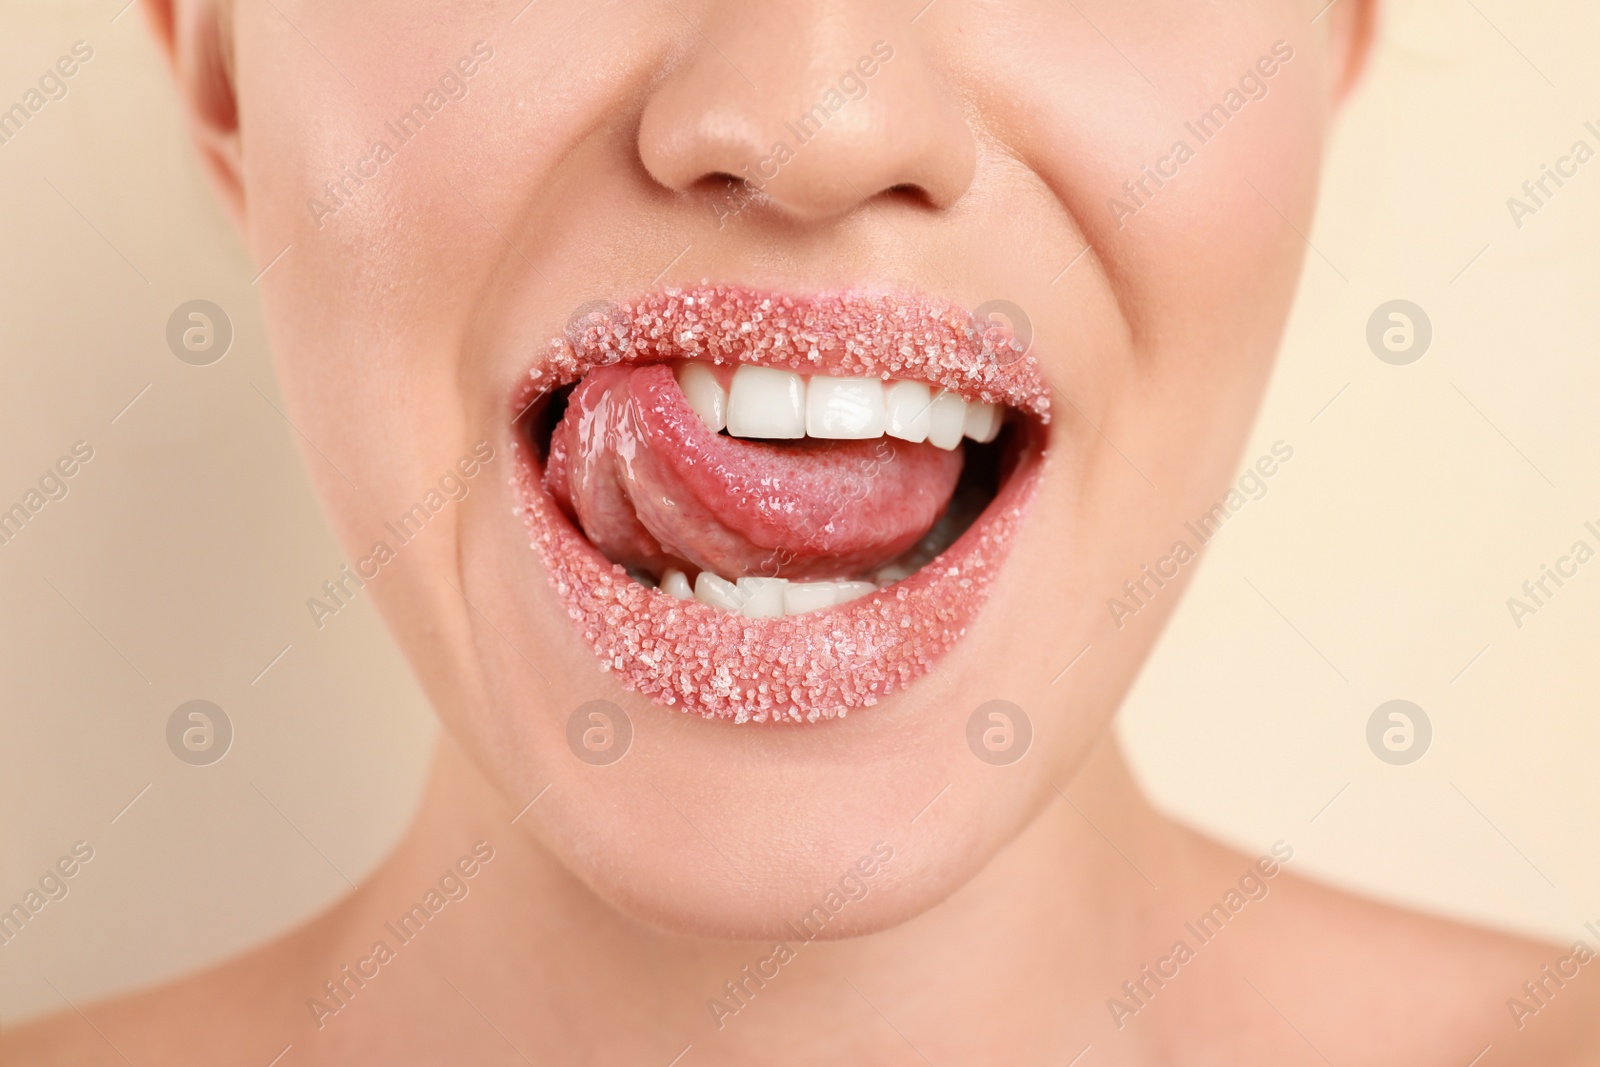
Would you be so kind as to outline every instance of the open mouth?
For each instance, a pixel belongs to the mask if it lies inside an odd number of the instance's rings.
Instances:
[[[811,721],[845,715],[910,684],[962,637],[987,596],[1031,495],[1044,450],[1050,397],[1035,362],[1006,325],[977,320],[959,308],[913,296],[847,292],[795,297],[710,285],[654,292],[628,304],[598,304],[581,310],[513,398],[523,516],[564,606],[607,670],[664,705],[735,721]]]

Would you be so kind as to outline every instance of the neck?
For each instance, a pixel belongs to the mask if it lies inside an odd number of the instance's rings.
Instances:
[[[872,1062],[973,1061],[1071,1058],[1084,1043],[1076,1037],[1105,1023],[1105,999],[1116,994],[1145,946],[1137,938],[1156,893],[1152,880],[1170,889],[1187,875],[1185,834],[1149,808],[1109,737],[1015,839],[974,879],[937,906],[894,928],[851,940],[776,944],[704,940],[650,928],[618,912],[571,876],[514,817],[517,813],[446,736],[439,750],[418,820],[395,855],[339,913],[339,930],[324,966],[330,975],[372,949],[374,937],[401,945],[379,976],[347,998],[352,1018],[327,1019],[327,1028],[379,1024],[380,1018],[432,1018],[442,997],[469,1002],[462,1025],[473,1041],[508,1042],[537,1061],[665,1062],[692,1045],[696,1063],[773,1062],[773,1050],[789,1050],[797,1062],[815,1062],[825,1047],[849,1047],[853,1058]],[[425,923],[399,921],[447,872],[475,867],[473,873]],[[944,1054],[919,1048],[912,1034]]]

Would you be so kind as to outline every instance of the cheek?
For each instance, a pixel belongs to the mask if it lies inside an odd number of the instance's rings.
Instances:
[[[1027,3],[996,20],[970,61],[985,64],[999,131],[1068,208],[1118,290],[1125,316],[1154,331],[1167,319],[1214,319],[1243,305],[1281,302],[1245,299],[1248,285],[1281,274],[1281,265],[1305,250],[1284,217],[1306,233],[1327,117],[1324,46],[1299,5],[1278,0],[1253,0],[1231,7],[1226,21],[1210,11],[1179,4],[1112,5],[1089,25],[1076,13]],[[1276,51],[1277,73],[1262,80],[1267,94],[1254,101],[1237,91],[1238,81]],[[1223,111],[1209,128],[1199,120],[1220,104]],[[1186,161],[1172,158],[1181,142]],[[1281,61],[1286,46],[1294,58]]]
[[[473,100],[454,101],[409,145],[398,138],[391,122],[426,91],[477,35],[467,19],[452,28],[449,41],[422,48],[397,41],[393,51],[378,47],[350,15],[328,10],[309,16],[316,25],[302,27],[363,91],[357,91],[266,5],[241,5],[238,56],[249,240],[255,261],[271,265],[260,281],[286,413],[300,436],[310,471],[348,551],[364,554],[386,520],[408,507],[465,451],[457,381],[460,324],[482,280],[484,225],[447,184],[463,156],[459,139],[468,134],[465,110]],[[380,142],[392,156],[379,164]]]
[[[1115,634],[1115,642],[1096,642],[1100,664],[1081,663],[1073,676],[1114,693],[1126,684],[1193,566],[1125,631],[1109,627],[1105,599],[1187,535],[1183,523],[1215,503],[1225,491],[1268,375],[1307,249],[1300,233],[1309,235],[1327,110],[1321,46],[1301,13],[1284,4],[1253,3],[1234,11],[1225,27],[1173,4],[1108,11],[1095,24],[1128,55],[1125,60],[1068,10],[1058,23],[1032,37],[1009,29],[1006,64],[994,67],[999,122],[1031,168],[1066,208],[1090,257],[1051,286],[1050,302],[1073,310],[1069,325],[1044,338],[1073,355],[1052,365],[1051,372],[1085,417],[1062,423],[1087,468],[1071,495],[1048,503],[1077,542],[1070,572],[1055,577],[1075,587],[1081,632]],[[1294,47],[1295,56],[1270,79],[1263,99],[1246,99],[1204,140],[1192,128],[1280,40]],[[1134,204],[1124,183],[1135,183],[1180,141],[1189,157],[1159,185],[1148,179]],[[1112,205],[1118,199],[1137,210],[1119,216]],[[1333,273],[1313,252],[1311,270]],[[1039,656],[1061,656],[1041,639]],[[1157,83],[1147,83],[1129,60]]]
[[[353,25],[357,10],[320,9],[301,26],[363,91],[358,93],[266,5],[241,5],[237,36],[248,243],[256,263],[270,266],[260,281],[284,411],[347,559],[362,560],[380,540],[395,552],[365,592],[386,610],[436,707],[460,703],[474,687],[460,665],[472,662],[470,629],[463,604],[444,579],[454,573],[460,505],[451,504],[430,521],[426,535],[404,544],[389,528],[472,448],[461,401],[461,333],[493,262],[494,231],[452,190],[471,151],[478,94],[453,102],[411,143],[402,143],[387,125],[482,35],[467,16],[453,18],[448,40],[374,43],[370,27]],[[381,139],[395,154],[366,180],[357,173]],[[339,205],[336,214],[317,216],[311,201]],[[345,182],[342,202],[328,187]],[[396,14],[394,26],[414,21]]]
[[[1163,408],[1204,439],[1203,423],[1248,416],[1265,381],[1307,249],[1301,234],[1310,234],[1327,112],[1321,45],[1289,5],[1249,5],[1226,33],[1202,19],[1176,29],[1140,32],[1138,11],[1123,16],[1130,25],[1102,29],[1114,39],[1136,41],[1128,57],[1157,79],[1155,89],[1115,54],[1096,79],[1073,79],[1076,90],[1062,94],[1028,119],[1058,135],[1036,143],[1032,163],[1068,204],[1100,266],[1126,332],[1097,339],[1122,373],[1120,401],[1141,406],[1146,417],[1126,421],[1151,436],[1150,447],[1186,438],[1170,421],[1149,417],[1151,405]],[[1266,80],[1267,95],[1254,101],[1235,91],[1241,75],[1286,43],[1295,55]],[[1088,285],[1087,272],[1057,287]],[[1212,405],[1185,403],[1199,391]],[[1315,270],[1334,270],[1313,254]]]

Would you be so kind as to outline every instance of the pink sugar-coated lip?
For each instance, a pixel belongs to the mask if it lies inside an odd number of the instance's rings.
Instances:
[[[1049,423],[1050,392],[1034,358],[999,325],[975,326],[972,313],[952,303],[903,294],[832,291],[803,296],[780,295],[746,288],[704,284],[696,287],[659,289],[630,302],[597,302],[576,312],[564,336],[551,340],[546,357],[533,368],[512,401],[518,413],[540,394],[575,381],[593,367],[628,362],[703,359],[715,364],[742,363],[831,376],[895,378],[924,381],[971,400],[1005,403]]]
[[[967,632],[1007,555],[1037,481],[1038,452],[1023,460],[989,508],[950,548],[912,576],[874,594],[829,610],[778,619],[750,619],[640,585],[591,546],[539,486],[536,465],[525,444],[518,442],[523,516],[558,596],[599,659],[602,670],[616,673],[623,684],[669,707],[734,722],[818,721],[872,705],[921,676]]]
[[[921,379],[974,399],[1004,402],[1038,416],[1016,427],[1025,437],[1012,472],[987,510],[941,555],[905,580],[836,608],[778,619],[750,619],[640,585],[591,545],[541,487],[539,463],[521,432],[514,436],[522,516],[559,598],[606,671],[614,672],[625,687],[683,711],[736,722],[811,722],[843,716],[910,685],[962,638],[984,603],[1034,494],[1043,457],[1041,424],[1048,418],[1048,389],[1028,354],[1007,363],[996,359],[994,336],[973,335],[970,316],[958,308],[910,297],[832,293],[794,299],[737,288],[707,287],[690,290],[664,290],[599,314],[555,343],[514,400],[517,415],[542,393],[578,379],[592,367],[621,362],[695,358],[783,367],[812,373]],[[631,338],[616,334],[601,321],[621,308]]]

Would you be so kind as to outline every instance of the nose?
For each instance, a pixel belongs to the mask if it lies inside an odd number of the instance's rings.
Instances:
[[[950,207],[970,188],[977,146],[958,101],[929,56],[915,45],[907,20],[887,18],[886,5],[874,0],[716,0],[698,11],[699,25],[684,30],[688,49],[651,92],[640,121],[638,150],[644,166],[659,184],[677,192],[724,198],[731,178],[757,192],[762,203],[799,221],[810,222],[839,217],[878,197],[900,195],[937,210]]]

